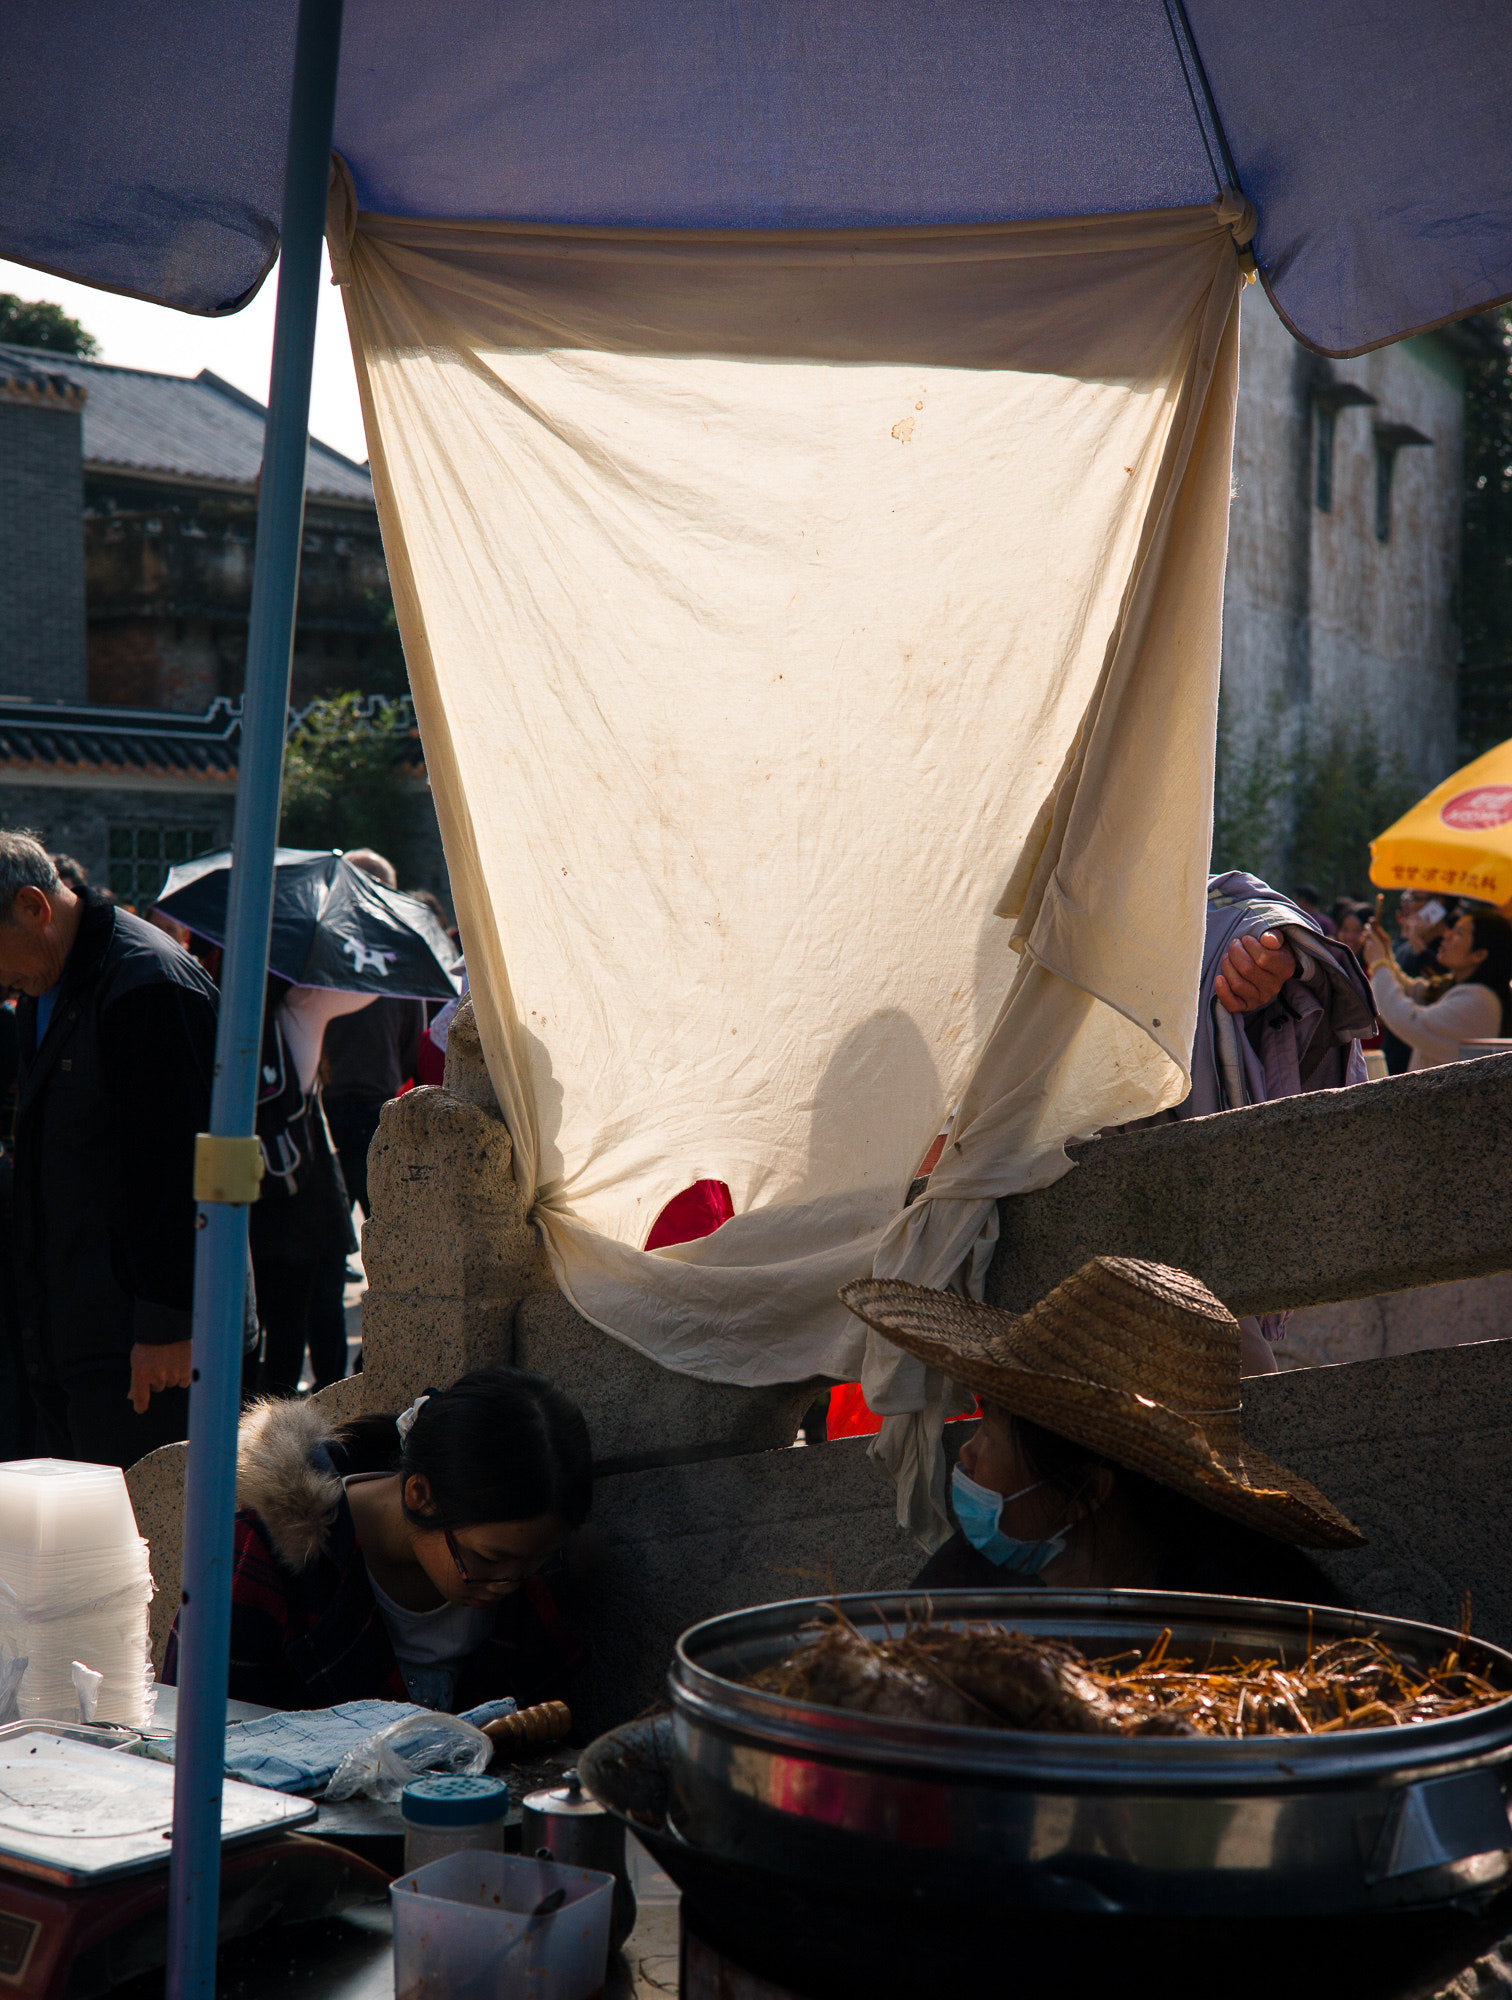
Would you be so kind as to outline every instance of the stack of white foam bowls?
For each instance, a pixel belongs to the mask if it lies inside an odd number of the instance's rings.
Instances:
[[[76,1661],[103,1676],[94,1719],[138,1728],[151,1720],[151,1674],[148,1647],[148,1606],[152,1591],[147,1545],[140,1537],[122,1472],[118,1468],[53,1459],[0,1462],[0,1685],[14,1677],[14,1661],[27,1660],[15,1697],[21,1718],[80,1719],[79,1691],[73,1671]]]

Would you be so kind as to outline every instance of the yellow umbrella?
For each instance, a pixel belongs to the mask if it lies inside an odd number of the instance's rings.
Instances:
[[[1370,879],[1382,889],[1416,889],[1470,897],[1499,905],[1512,901],[1512,742],[1508,740],[1449,777],[1371,844]]]

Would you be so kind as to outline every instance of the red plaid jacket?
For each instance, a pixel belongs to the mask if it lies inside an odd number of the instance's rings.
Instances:
[[[297,1571],[280,1558],[268,1528],[253,1509],[239,1509],[235,1524],[229,1687],[230,1698],[282,1709],[325,1707],[364,1697],[408,1699],[343,1493],[318,1556]],[[458,1711],[510,1694],[521,1706],[565,1695],[567,1682],[584,1657],[563,1621],[547,1580],[537,1576],[500,1603],[491,1635],[473,1652],[458,1675],[453,1706]],[[175,1620],[161,1677],[166,1685],[177,1684],[178,1630]]]

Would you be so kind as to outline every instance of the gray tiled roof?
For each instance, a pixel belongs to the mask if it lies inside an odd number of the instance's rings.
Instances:
[[[241,704],[219,697],[201,714],[113,708],[89,704],[31,703],[0,695],[0,766],[36,772],[48,769],[172,774],[187,777],[234,779],[238,765],[242,719]],[[412,771],[424,771],[424,757],[407,697],[401,709],[408,736],[399,748],[399,762]],[[290,715],[289,729],[297,727],[306,710]]]
[[[86,464],[156,471],[252,488],[262,459],[265,406],[207,370],[192,378],[126,368],[0,343],[0,376],[30,382],[40,376],[65,377],[87,392],[83,413],[83,445]],[[312,437],[308,459],[307,492],[372,504],[372,484],[366,469]]]

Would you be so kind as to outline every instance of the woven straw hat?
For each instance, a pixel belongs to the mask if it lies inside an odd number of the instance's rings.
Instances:
[[[898,1280],[855,1280],[839,1292],[844,1304],[883,1336],[995,1404],[1198,1501],[1229,1518],[1295,1545],[1324,1548],[1358,1547],[1365,1538],[1312,1484],[1244,1443],[1240,1431],[1240,1329],[1234,1317],[1199,1280],[1178,1269],[1127,1258],[1097,1256],[1023,1315]]]

